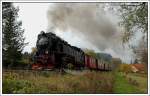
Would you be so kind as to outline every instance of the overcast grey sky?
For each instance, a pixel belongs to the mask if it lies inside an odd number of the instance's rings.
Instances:
[[[15,6],[19,6],[19,19],[22,20],[23,26],[23,27],[25,30],[24,37],[25,35],[26,39],[25,42],[29,42],[29,45],[25,47],[24,52],[26,51],[31,52],[31,48],[36,46],[37,35],[40,33],[41,30],[46,31],[48,30],[49,26],[48,22],[50,22],[47,17],[47,11],[54,8],[52,3],[14,3]],[[82,33],[80,36],[77,36],[77,34],[73,33],[72,30],[67,30],[66,32],[62,32],[63,30],[62,31],[59,27],[58,29],[55,29],[55,33],[62,38],[67,41],[72,45],[83,48],[87,48],[92,49],[96,51],[100,52],[99,48],[93,44],[89,42],[82,38],[81,37]],[[124,61],[129,63],[130,62],[132,58],[132,54],[130,50],[129,49],[123,50],[125,49],[119,49],[121,47],[118,47],[118,49],[115,49],[113,50],[111,47],[106,47],[102,52],[110,53],[113,57],[118,57],[122,59]],[[117,22],[117,17],[109,12],[107,12],[109,17],[110,21],[116,21],[116,22],[111,23],[115,25]],[[73,20],[69,17],[69,19],[66,19],[68,24],[70,24],[69,21],[69,20]],[[84,9],[77,9],[81,11],[78,12],[82,12],[82,10],[87,11]],[[123,52],[117,52],[115,50],[119,50]],[[104,38],[105,41],[110,38]],[[82,18],[82,14],[84,16],[82,13],[79,17],[79,19],[81,15],[81,19]],[[75,11],[73,14],[75,14],[77,13],[76,10]],[[57,11],[59,12],[59,11],[59,10],[54,10],[54,12]],[[91,13],[93,9],[93,8],[91,9],[90,7]],[[71,28],[75,27],[74,26],[74,25],[70,27]],[[110,9],[105,8],[106,10],[106,11]],[[89,10],[87,14],[88,16],[89,12]],[[67,9],[63,10],[64,12]],[[60,10],[60,11],[61,14],[62,10]],[[103,39],[99,39],[97,40],[102,40]],[[58,14],[60,13],[56,14],[56,15],[60,15]],[[79,16],[77,16],[76,17],[72,17],[75,18]],[[65,7],[60,6],[63,8]],[[108,42],[108,43],[112,43],[110,42]],[[80,25],[80,20],[79,23]],[[72,10],[74,10],[73,8]],[[54,23],[53,21],[52,23]],[[59,21],[58,23],[60,23]],[[80,31],[79,29],[78,31]],[[100,42],[102,41],[98,41]],[[107,41],[106,43],[107,45]],[[82,22],[81,23],[82,25]],[[115,41],[115,38],[114,39]]]
[[[37,36],[40,32],[41,30],[46,31],[47,26],[47,22],[46,13],[49,6],[49,4],[47,3],[14,3],[14,5],[19,7],[20,11],[19,9],[19,18],[22,22],[23,26],[22,26],[25,30],[24,36],[26,37],[25,42],[29,42],[28,46],[25,47],[24,51],[26,51],[31,52],[31,48],[34,47],[35,47],[36,42],[37,38]]]

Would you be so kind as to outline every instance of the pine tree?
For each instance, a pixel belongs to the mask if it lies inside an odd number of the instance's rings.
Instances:
[[[20,27],[22,26],[22,22],[17,20],[18,16],[18,14],[19,8],[15,8],[11,2],[3,2],[2,5],[2,46],[3,44],[2,48],[3,62],[3,67],[10,67],[17,66],[18,62],[21,60],[23,48],[25,47],[26,43],[24,43],[25,38],[23,36],[24,30]]]

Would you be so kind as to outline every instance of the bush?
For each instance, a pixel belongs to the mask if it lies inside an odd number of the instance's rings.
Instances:
[[[2,85],[3,88],[2,91],[5,95],[6,92],[7,94],[18,93],[26,93],[27,90],[24,90],[31,87],[31,83],[27,81],[21,80],[17,81],[19,80],[15,80],[5,79],[7,80],[3,80]]]

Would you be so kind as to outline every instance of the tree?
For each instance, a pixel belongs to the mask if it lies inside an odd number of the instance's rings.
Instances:
[[[123,19],[123,22],[122,20],[121,25],[123,25],[125,29],[125,30],[122,40],[123,40],[123,44],[129,43],[127,44],[129,44],[130,40],[133,39],[137,32],[142,32],[143,34],[142,42],[138,43],[140,44],[136,46],[132,45],[129,45],[133,50],[133,51],[138,59],[138,61],[142,62],[142,63],[146,64],[146,68],[148,65],[148,44],[147,46],[148,42],[148,3],[146,2],[140,2],[136,3],[123,3],[121,6],[121,13],[122,13],[121,15]],[[142,43],[142,47],[141,45]]]
[[[117,70],[122,62],[120,58],[112,58],[112,68],[115,70]]]
[[[138,59],[135,59],[134,62],[134,64],[137,64],[138,63]]]
[[[85,54],[90,55],[88,56],[96,57],[96,54],[94,50],[86,49],[84,49]]]
[[[125,29],[124,35],[123,38],[123,43],[128,43],[130,39],[132,39],[136,33],[136,32],[140,31],[143,32],[143,38],[146,38],[147,41],[148,25],[148,3],[144,2],[140,3],[140,2],[136,3],[125,3],[121,4],[121,13],[123,14],[121,14],[123,21],[122,20],[121,25],[123,25]]]
[[[36,47],[32,47],[31,50],[32,50],[30,54],[30,62],[33,63],[35,62],[35,58],[34,58],[37,52],[37,48]]]
[[[24,52],[22,58],[23,62],[26,64],[30,64],[30,60],[31,56],[28,52]]]
[[[33,47],[32,46],[31,51],[32,49],[31,54],[35,54],[37,52],[37,48]]]
[[[132,71],[131,68],[132,67],[128,64],[121,64],[119,67],[119,71],[124,72],[126,74],[127,74]]]
[[[109,54],[105,53],[96,53],[98,59],[102,59],[107,62],[111,62],[112,58],[113,57]]]
[[[136,56],[138,63],[145,64],[146,69],[149,69],[148,68],[148,51],[147,44],[144,44],[143,40],[141,40],[138,46],[134,47],[134,52],[136,55]],[[146,71],[147,71],[148,70],[146,70]]]
[[[3,67],[9,67],[16,66],[19,62],[21,60],[22,54],[23,49],[27,43],[24,43],[25,38],[23,36],[24,30],[20,27],[22,26],[22,22],[17,20],[18,16],[18,13],[19,9],[14,7],[12,3],[10,2],[3,2],[2,5],[2,43],[3,47],[2,45],[3,62]]]

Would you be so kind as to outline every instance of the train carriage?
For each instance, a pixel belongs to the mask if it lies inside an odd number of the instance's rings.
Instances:
[[[85,55],[85,66],[90,69],[97,69],[97,64],[96,59],[88,55]]]
[[[102,68],[102,60],[98,59],[98,70],[101,70]]]
[[[90,67],[90,57],[89,59],[90,56],[89,55],[85,55],[85,67],[88,68]]]

